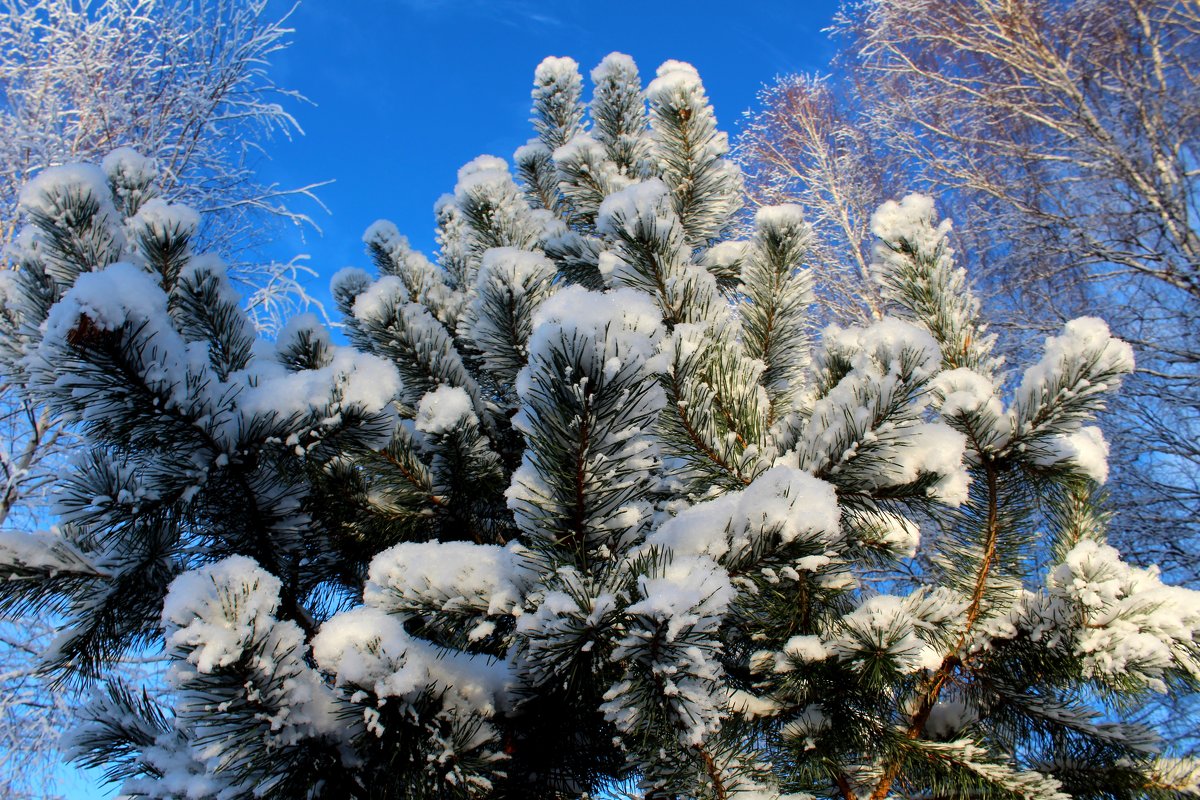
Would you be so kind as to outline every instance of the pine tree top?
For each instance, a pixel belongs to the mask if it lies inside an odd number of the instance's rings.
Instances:
[[[254,334],[218,260],[194,251],[194,214],[158,200],[135,158],[46,171],[21,194],[28,225],[3,302],[8,371],[79,434],[85,446],[60,482],[54,532],[0,535],[4,608],[56,611],[69,621],[46,672],[62,684],[111,680],[121,655],[161,646],[170,663],[173,708],[162,709],[113,680],[69,736],[77,761],[106,768],[135,797],[579,797],[626,787],[643,797],[764,798],[1006,797],[1019,798],[1183,796],[1198,784],[1195,764],[1162,758],[1151,728],[1114,721],[1149,692],[1195,685],[1200,675],[1200,595],[1127,563],[1105,541],[1101,498],[1107,445],[1093,421],[1133,363],[1131,350],[1095,318],[1073,320],[1018,381],[1003,369],[931,200],[915,194],[879,209],[874,277],[891,312],[869,325],[812,329],[807,225],[792,205],[740,215],[741,183],[694,67],[668,61],[644,90],[632,59],[614,53],[596,69],[590,108],[575,61],[550,58],[537,69],[532,97],[536,138],[514,155],[517,175],[492,155],[470,161],[436,209],[440,252],[430,260],[383,219],[362,237],[378,275],[350,268],[332,279],[348,345],[338,345],[312,315],[295,319],[271,342]]]

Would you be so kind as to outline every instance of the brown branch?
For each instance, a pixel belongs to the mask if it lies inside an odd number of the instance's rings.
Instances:
[[[702,745],[697,744],[694,747],[700,755],[707,774],[712,782],[712,786],[716,800],[726,800],[728,796],[728,792],[721,775],[719,769],[711,755],[706,751]]]
[[[725,462],[719,455],[708,447],[690,423],[686,415],[682,404],[675,401],[674,405],[678,413],[681,424],[688,437],[701,453],[727,472],[734,476],[742,483],[747,485],[751,482],[733,467]],[[672,375],[672,386],[677,397],[679,394],[679,385],[676,379]]]
[[[843,800],[857,800],[857,797],[847,778],[844,774],[839,774],[835,779]]]
[[[979,617],[990,571],[995,558],[999,531],[997,471],[994,462],[987,460],[985,466],[988,495],[987,530],[982,563],[977,574],[970,604],[967,609],[964,628],[953,650],[945,656],[938,669],[926,684],[919,704],[905,733],[905,739],[914,740],[921,735],[942,690],[952,674],[962,663],[958,656]],[[886,770],[883,777],[869,800],[884,800],[899,774],[901,763],[895,760]]]
[[[447,509],[445,499],[431,492],[429,487],[414,474],[398,459],[386,450],[377,451],[387,462],[398,469],[404,478],[421,491],[432,504],[442,509]]]

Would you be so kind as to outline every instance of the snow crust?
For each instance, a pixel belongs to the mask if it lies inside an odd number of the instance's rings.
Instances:
[[[1106,482],[1108,475],[1108,461],[1109,447],[1100,428],[1093,426],[1084,426],[1070,433],[1056,435],[1039,445],[1039,451],[1034,458],[1035,463],[1045,466],[1068,463],[1096,482],[1102,484]]]
[[[44,330],[44,338],[59,341],[64,340],[69,332],[77,326],[81,315],[86,316],[96,328],[106,331],[116,330],[128,322],[149,322],[156,328],[156,333],[166,335],[174,330],[166,313],[167,299],[154,277],[137,266],[122,261],[110,265],[101,271],[82,274],[62,299],[51,308]]]
[[[735,594],[727,574],[709,557],[676,555],[667,562],[660,575],[638,577],[638,587],[640,598],[625,610],[629,615],[644,615],[666,623],[666,641],[673,641],[686,629],[691,629],[711,619],[713,625],[723,616]]]
[[[200,215],[186,205],[169,203],[160,198],[152,198],[141,205],[136,215],[129,220],[129,229],[136,231],[143,231],[158,238],[179,235],[193,237],[200,225]]]
[[[408,304],[408,290],[403,280],[397,275],[385,275],[360,290],[353,303],[353,316],[360,320],[377,320],[386,318],[399,307]]]
[[[822,661],[829,657],[829,653],[818,636],[810,635],[792,636],[784,645],[782,652],[789,657],[806,662],[817,662]]]
[[[101,168],[105,175],[115,184],[148,184],[154,181],[158,175],[156,162],[154,158],[143,155],[131,147],[121,147],[111,152],[102,159]]]
[[[935,203],[932,197],[924,194],[912,193],[898,201],[890,200],[880,205],[870,219],[870,231],[879,239],[889,242],[904,240],[910,242],[916,249],[931,250],[951,229],[951,220],[943,220],[940,224],[934,225],[936,220]]]
[[[911,558],[915,556],[921,539],[920,527],[911,520],[899,514],[886,511],[881,511],[873,515],[872,519],[877,525],[878,543],[899,556],[905,558]]]
[[[364,594],[364,603],[400,615],[414,611],[462,612],[469,611],[490,615],[513,613],[520,607],[531,577],[524,565],[524,557],[520,548],[457,542],[399,543],[372,558]]]
[[[561,290],[544,302],[535,312],[533,318],[533,331],[529,344],[532,364],[535,354],[545,356],[562,341],[587,340],[595,343],[590,351],[591,357],[603,364],[606,372],[613,375],[623,362],[646,362],[652,357],[662,336],[661,313],[650,297],[632,289],[624,288],[605,293],[593,292],[576,284]],[[528,368],[518,378],[518,391],[523,394],[530,389]]]
[[[656,72],[656,78],[646,87],[645,94],[648,101],[657,105],[670,105],[680,96],[694,95],[703,92],[701,80],[697,71],[690,63],[674,60],[668,60],[659,66]]]
[[[1134,355],[1130,345],[1112,336],[1106,323],[1095,317],[1082,317],[1066,323],[1062,335],[1047,337],[1042,358],[1035,364],[1026,369],[1016,393],[1017,403],[1027,409],[1036,408],[1051,399],[1051,387],[1066,380],[1063,390],[1071,396],[1097,394],[1112,388],[1103,384],[1089,382],[1079,374],[1085,369],[1092,374],[1114,373],[1120,375],[1132,371],[1134,367]]]
[[[912,399],[907,415],[897,420],[882,419],[898,395],[931,379],[940,369],[941,353],[929,332],[901,320],[887,318],[864,328],[827,327],[817,359],[820,368],[835,357],[849,361],[852,368],[828,393],[814,404],[809,421],[796,448],[797,464],[803,469],[849,469],[862,450],[869,450],[880,462],[861,478],[876,487],[913,483],[924,472],[940,476],[931,493],[943,502],[956,506],[966,499],[970,478],[963,461],[967,437],[941,422],[920,422],[923,399]]]
[[[26,358],[31,384],[56,392],[81,391],[92,385],[94,377],[85,373],[63,373],[59,363],[60,353],[79,345],[85,345],[99,333],[117,331],[127,324],[138,332],[139,337],[152,343],[153,358],[142,364],[142,379],[165,397],[165,407],[181,407],[197,399],[187,385],[189,374],[202,377],[209,368],[207,349],[202,345],[188,346],[176,330],[167,310],[167,297],[153,276],[133,264],[117,262],[99,271],[84,273],[51,309],[43,327],[43,337],[36,350]],[[98,405],[84,409],[85,416],[106,413],[110,410]],[[203,381],[201,385],[216,387],[216,381]]]
[[[339,408],[354,407],[366,413],[377,413],[385,410],[402,389],[402,382],[394,365],[377,356],[346,347],[334,348],[329,365],[320,368],[293,372],[274,361],[256,360],[253,383],[244,389],[239,398],[239,407],[248,415],[276,415],[280,417],[315,414],[325,417],[336,413]]]
[[[880,594],[865,599],[856,609],[841,619],[842,632],[827,643],[830,654],[858,665],[881,654],[892,662],[899,671],[909,673],[938,669],[943,659],[942,654],[916,634],[921,622],[911,612],[905,598],[892,595]]]
[[[665,522],[646,539],[648,545],[667,549],[677,556],[704,555],[719,560],[729,555],[737,557],[765,537],[778,537],[779,543],[786,544],[798,539],[820,543],[823,550],[840,542],[839,522],[840,514],[834,487],[802,470],[786,466],[776,466],[759,476],[743,490],[727,493],[718,498],[694,505]]]
[[[508,287],[524,287],[534,283],[539,283],[551,281],[556,273],[556,267],[544,254],[511,247],[487,249],[483,255],[477,280],[479,284],[490,283],[502,284]]]
[[[400,232],[394,223],[385,219],[378,219],[366,228],[362,236],[362,242],[367,245],[378,244],[385,250],[390,251],[401,249],[407,249],[408,241]]]
[[[728,701],[729,710],[750,719],[769,717],[777,715],[783,708],[779,703],[768,697],[759,697],[740,689],[731,691]],[[739,792],[737,796],[745,798],[744,792]]]
[[[631,76],[637,74],[637,67],[632,57],[626,54],[614,51],[605,56],[598,65],[591,70],[590,75],[593,84],[599,85],[608,80],[624,81],[627,76]]]
[[[911,375],[910,382],[921,382],[929,379],[939,371],[941,363],[941,352],[937,343],[929,332],[906,321],[889,317],[865,327],[842,327],[830,324],[822,333],[821,346],[825,352],[849,355],[854,371],[887,375],[898,375],[905,366]]]
[[[1005,412],[992,380],[968,368],[959,368],[941,372],[932,380],[930,388],[939,398],[938,406],[943,416],[948,417],[986,413],[998,419],[1002,418]]]
[[[921,473],[931,473],[940,477],[930,491],[930,495],[948,505],[956,506],[967,501],[971,479],[964,460],[967,445],[966,436],[942,423],[924,423],[912,427],[904,444],[896,449],[898,458],[892,465],[892,473],[888,478],[898,484],[907,483],[917,479]]]
[[[246,556],[232,556],[223,560],[179,575],[170,584],[164,603],[162,615],[168,645],[186,650],[188,660],[200,673],[208,673],[231,664],[241,656],[247,644],[268,631],[275,623],[274,614],[279,602],[280,581]]]
[[[533,138],[517,148],[513,153],[512,160],[519,168],[526,164],[539,161],[543,159],[549,159],[551,156],[551,151],[538,138]]]
[[[89,559],[74,545],[56,531],[34,531],[26,532],[10,530],[0,530],[0,564],[4,565],[51,572],[64,571],[77,571],[98,572]]]
[[[817,738],[831,726],[831,722],[820,705],[814,703],[808,705],[782,728],[781,733],[785,738],[798,742],[807,750],[813,750],[817,748]]]
[[[461,423],[478,424],[478,419],[474,413],[471,398],[463,388],[443,384],[423,395],[419,403],[414,425],[417,430],[432,434],[441,434],[458,427]]]
[[[307,337],[310,341],[319,342],[327,348],[332,348],[332,343],[329,331],[321,322],[318,316],[310,311],[291,317],[280,330],[276,337],[275,348],[277,352],[284,352],[298,345],[302,337]]]
[[[89,197],[98,204],[101,216],[106,216],[116,221],[116,213],[113,205],[112,196],[105,173],[101,168],[88,164],[69,164],[44,169],[21,189],[18,198],[18,208],[25,213],[36,212],[53,217],[57,216],[61,211],[60,201],[73,193],[83,198]]]
[[[926,732],[933,739],[946,739],[959,734],[968,726],[974,724],[979,718],[978,708],[966,701],[958,699],[948,699],[937,702],[931,710],[926,725]]]
[[[400,618],[372,606],[362,606],[338,614],[326,621],[312,641],[313,656],[322,669],[335,676],[336,685],[370,690],[379,698],[394,698],[413,703],[430,688],[439,695],[446,707],[487,717],[508,706],[513,677],[507,664],[481,656],[440,649],[407,633]]]
[[[373,283],[372,279],[366,271],[356,267],[345,267],[336,272],[330,280],[330,293],[341,302],[343,298],[351,301]]]
[[[454,197],[457,202],[463,202],[472,192],[489,187],[504,189],[511,187],[515,190],[507,164],[503,159],[489,155],[481,155],[472,160],[459,169],[457,182],[454,191]]]
[[[792,231],[803,230],[806,226],[803,208],[796,204],[779,204],[761,207],[756,211],[754,219],[756,228],[763,230],[784,231]]]
[[[1200,678],[1200,662],[1182,655],[1200,642],[1200,591],[1162,584],[1157,567],[1141,568],[1124,563],[1115,547],[1086,538],[1075,545],[1051,575],[1049,596],[1041,598],[1038,613],[1047,621],[1046,633],[1074,629],[1071,644],[1076,654],[1083,658],[1086,672],[1118,680],[1139,675],[1160,692],[1166,692],[1165,671],[1175,667]]]
[[[639,220],[648,225],[658,220],[663,220],[663,227],[669,227],[669,203],[670,189],[660,178],[654,178],[633,184],[607,197],[602,201],[597,218],[597,230],[603,234],[616,235],[624,228]]]
[[[561,83],[582,83],[579,74],[579,63],[570,57],[557,57],[551,56],[545,58],[535,69],[534,83],[539,87],[547,87]]]
[[[740,274],[747,258],[749,243],[745,241],[723,241],[709,248],[704,254],[703,263],[708,269],[729,274]]]

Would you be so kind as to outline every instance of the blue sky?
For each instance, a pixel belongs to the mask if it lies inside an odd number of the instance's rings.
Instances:
[[[694,63],[704,80],[722,127],[732,134],[763,83],[782,73],[823,70],[833,50],[823,32],[836,8],[834,0],[747,2],[541,2],[518,0],[306,0],[291,16],[294,45],[274,60],[274,74],[280,85],[298,89],[316,105],[292,108],[306,135],[271,145],[271,161],[263,165],[263,177],[289,187],[333,178],[319,193],[332,214],[308,207],[324,234],[287,232],[270,252],[276,259],[306,252],[321,275],[313,287],[324,293],[329,276],[345,265],[368,266],[360,241],[362,231],[377,218],[391,218],[419,249],[433,255],[433,202],[453,187],[457,167],[483,152],[506,158],[533,134],[529,122],[529,96],[534,68],[547,54],[573,57],[586,75],[603,56],[615,50],[633,55],[646,81],[661,62],[673,58]],[[284,12],[289,6],[281,0],[274,10]]]
[[[314,105],[289,105],[306,135],[272,143],[260,173],[264,181],[292,187],[332,179],[318,194],[331,213],[299,203],[297,209],[311,214],[323,232],[287,230],[267,252],[281,261],[305,252],[320,276],[312,281],[313,294],[327,298],[328,277],[345,265],[369,266],[361,245],[361,232],[377,218],[391,218],[418,248],[433,256],[434,200],[453,188],[457,167],[483,152],[506,158],[530,137],[529,96],[534,68],[548,54],[576,58],[585,75],[610,51],[633,55],[646,81],[667,58],[687,61],[698,67],[723,128],[734,136],[744,111],[753,106],[758,89],[778,74],[823,70],[834,50],[822,32],[837,6],[835,0],[799,1],[600,2],[499,0],[306,0],[292,13],[293,45],[274,59],[271,73],[279,84],[305,94]],[[71,800],[100,797],[104,792],[91,777],[64,767],[61,789]],[[292,0],[272,0],[267,13],[283,15]]]

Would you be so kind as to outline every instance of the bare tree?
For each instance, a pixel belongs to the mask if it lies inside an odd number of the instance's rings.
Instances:
[[[287,17],[265,18],[266,0],[0,0],[0,250],[4,263],[17,258],[17,192],[32,176],[46,167],[82,161],[97,162],[119,148],[130,148],[153,163],[154,191],[169,201],[183,203],[200,212],[202,247],[225,255],[255,325],[270,330],[311,302],[301,281],[314,273],[299,259],[282,263],[243,260],[280,225],[312,226],[312,220],[295,205],[298,200],[317,202],[314,184],[292,188],[262,183],[255,175],[272,139],[301,132],[286,106],[304,98],[276,84],[269,73],[270,58],[288,45]],[[0,630],[0,747],[4,754],[0,789],[6,797],[36,796],[49,788],[55,772],[46,765],[57,760],[58,713],[69,697],[45,691],[36,679],[40,650],[52,637],[53,621],[24,619]],[[42,490],[68,450],[70,435],[41,409],[15,398],[5,380],[0,387],[0,526],[44,526],[49,516]]]
[[[872,190],[891,197],[915,187],[938,194],[956,209],[955,230],[998,328],[1049,328],[1092,307],[1137,348],[1138,366],[1110,426],[1115,539],[1136,561],[1160,563],[1177,581],[1200,582],[1200,160],[1200,1],[1188,0],[864,0],[844,4],[831,30],[842,46],[827,79],[784,77],[765,89],[739,143],[749,193],[760,202],[800,201],[828,247],[820,257],[862,268]],[[1160,716],[1181,746],[1196,751],[1195,696]],[[840,312],[847,282],[861,280],[853,269],[832,275],[826,293]]]
[[[293,188],[259,182],[256,168],[273,136],[289,137],[301,129],[283,103],[304,100],[297,92],[278,86],[268,72],[269,59],[288,44],[287,16],[275,21],[264,18],[266,0],[110,0],[101,4],[84,0],[0,0],[0,244],[8,244],[16,233],[16,192],[32,175],[50,165],[100,160],[118,147],[129,147],[156,160],[163,196],[198,210],[205,222],[201,237],[206,247],[227,256],[254,250],[274,223],[313,224],[309,216],[292,207],[301,197],[320,204],[313,192],[321,183]],[[233,261],[230,273],[248,294],[254,322],[269,328],[308,301],[298,279],[308,272],[300,262],[262,264]]]
[[[830,80],[784,79],[768,88],[740,143],[743,159],[764,167],[750,170],[750,191],[777,199],[778,189],[796,193],[819,227],[842,207],[852,210],[831,243],[861,257],[863,203],[854,193],[877,186],[892,195],[897,189],[840,162],[866,156],[891,183],[953,196],[957,236],[967,239],[996,322],[1007,327],[1049,327],[1087,307],[1099,308],[1118,332],[1138,347],[1139,373],[1131,384],[1113,438],[1120,528],[1127,530],[1138,554],[1191,581],[1200,578],[1200,446],[1200,239],[1197,234],[1200,169],[1200,4],[1195,0],[868,0],[844,4],[832,30],[843,46]]]
[[[870,278],[870,217],[883,197],[898,196],[905,187],[894,185],[888,151],[877,147],[863,126],[854,96],[839,92],[831,80],[806,75],[786,76],[759,91],[760,112],[748,119],[735,152],[745,174],[749,204],[758,207],[789,202],[800,204],[815,234],[810,258],[815,281],[822,296],[822,315],[840,320],[866,320],[883,315],[879,289]]]
[[[1123,490],[1122,525],[1134,534],[1142,555],[1199,578],[1200,566],[1193,548],[1200,533],[1200,350],[1200,237],[1197,232],[1200,169],[1200,4],[1193,0],[975,0],[955,3],[920,0],[873,0],[844,8],[834,30],[848,42],[846,65],[859,73],[855,84],[865,90],[870,124],[900,156],[934,184],[976,197],[1005,234],[988,252],[997,271],[1014,285],[1006,311],[1015,320],[1050,323],[1096,301],[1117,330],[1139,347],[1140,374],[1129,390],[1116,444]]]
[[[1061,255],[1103,267],[1102,277],[1144,276],[1200,299],[1200,241],[1196,228],[1197,134],[1200,130],[1200,79],[1195,68],[1200,52],[1200,6],[1193,0],[977,0],[955,3],[915,0],[874,0],[847,8],[838,16],[836,32],[849,40],[851,51],[879,94],[870,104],[873,122],[933,180],[993,196],[1009,208],[1013,226],[1049,228],[1057,234],[1041,242],[1062,247]]]

